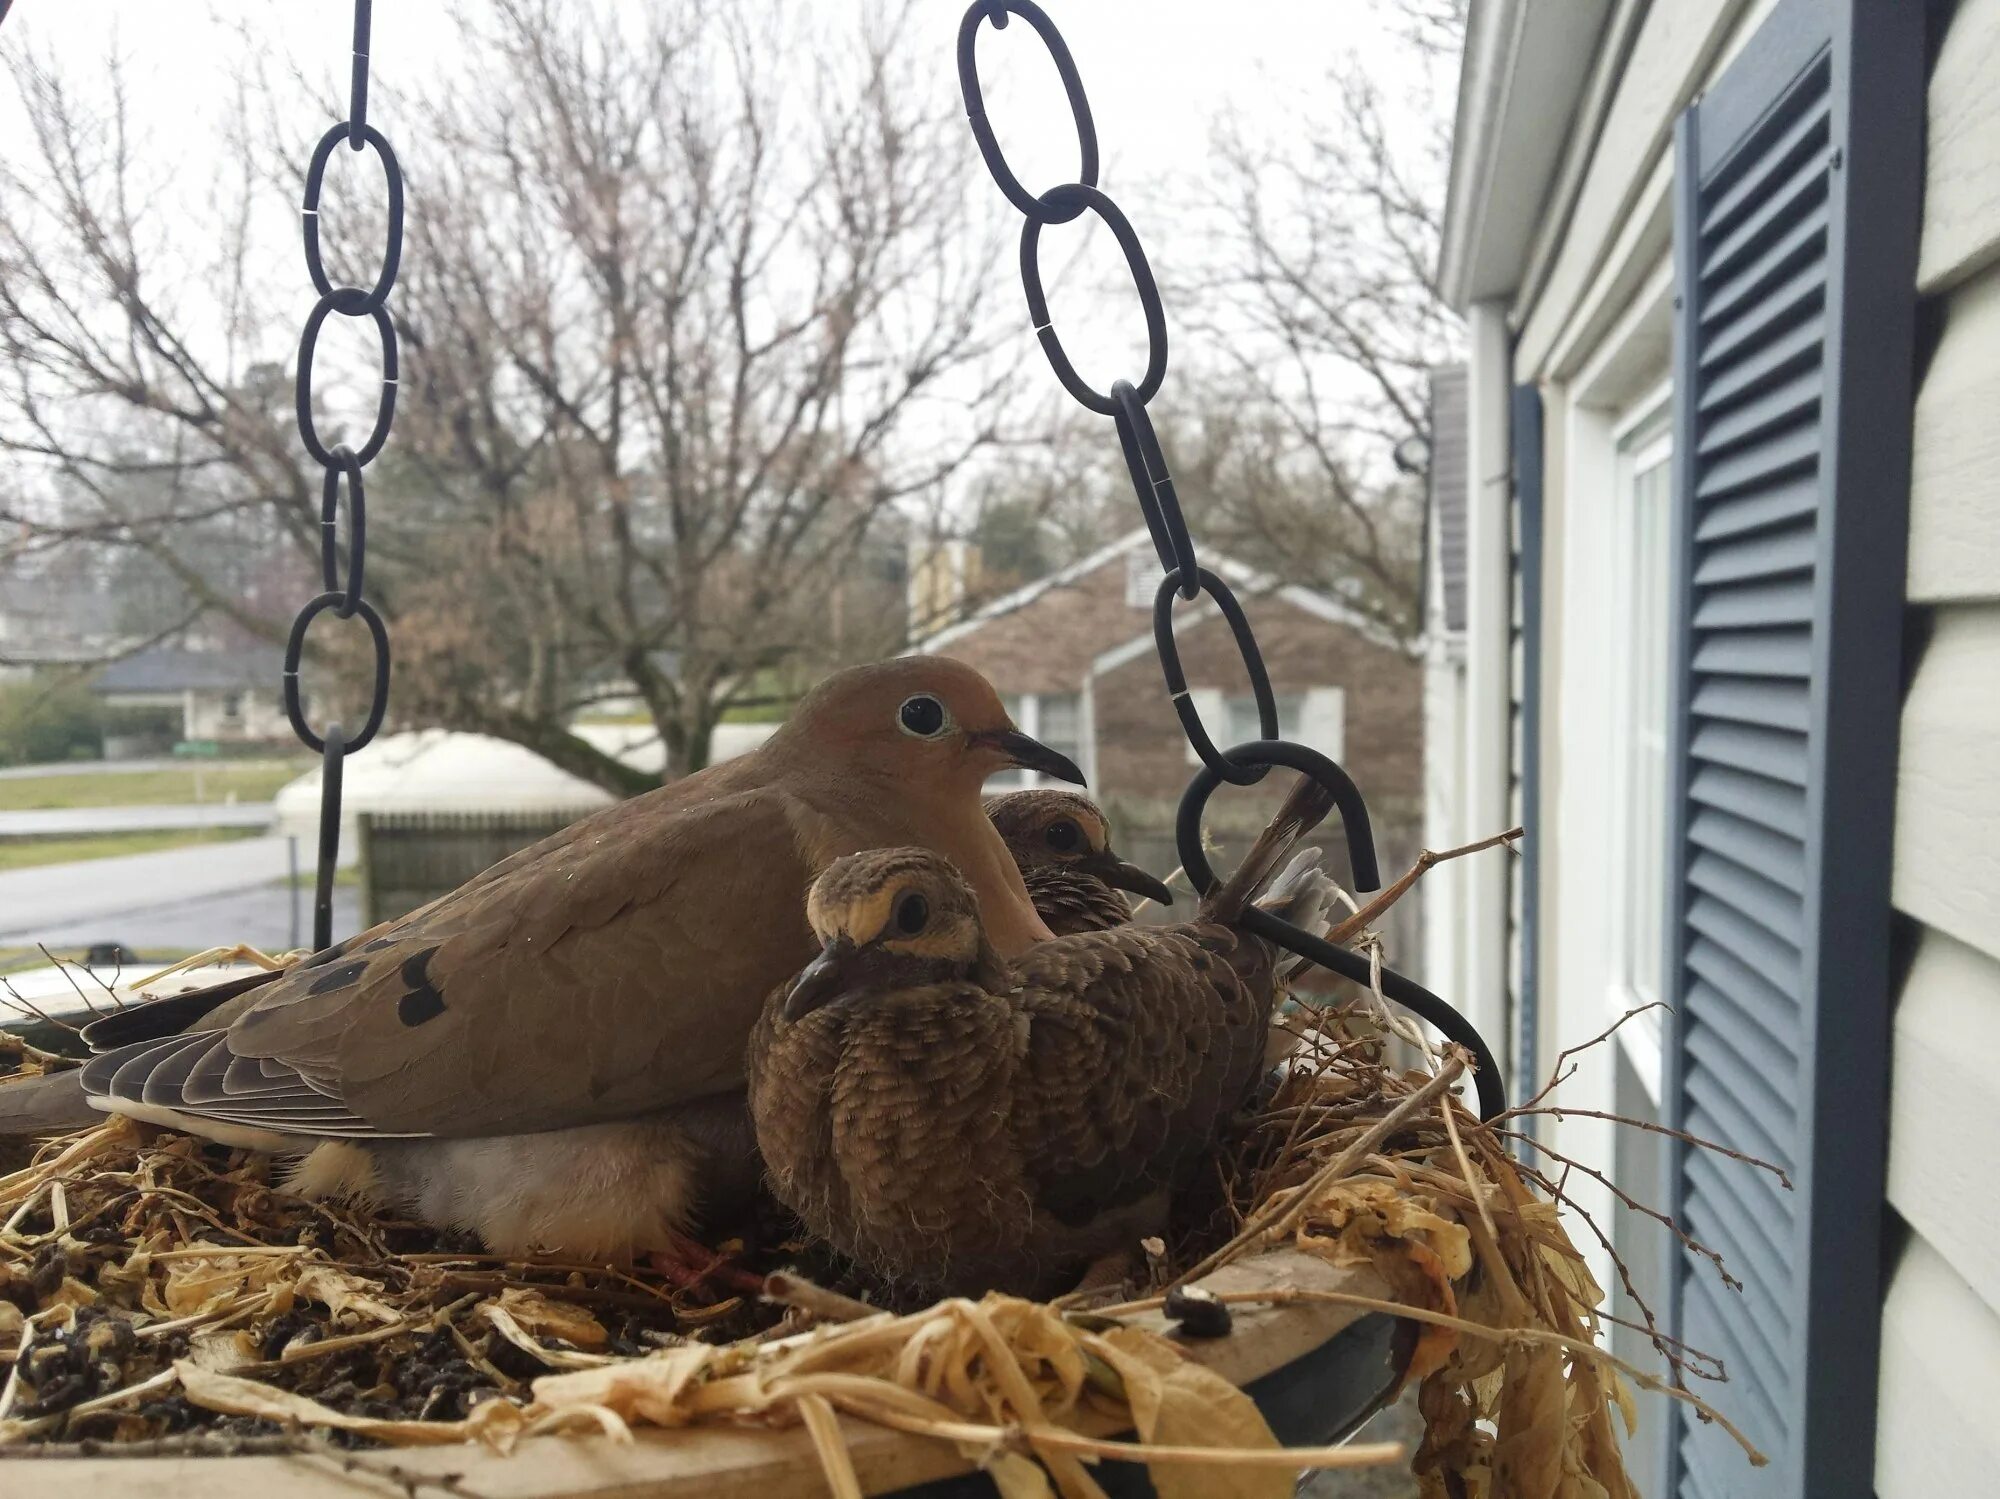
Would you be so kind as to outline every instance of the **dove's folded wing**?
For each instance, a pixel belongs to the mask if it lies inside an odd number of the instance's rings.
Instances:
[[[762,996],[814,951],[802,911],[809,815],[776,787],[710,793],[692,802],[663,793],[603,810],[411,915],[363,934],[216,1012],[202,1032],[123,1046],[89,1063],[84,1086],[105,1100],[229,1124],[340,1136],[467,1136],[537,1131],[639,1114],[742,1085],[744,1044]]]
[[[1269,1014],[1269,975],[1239,972],[1237,937],[1220,927],[1185,931],[1127,928],[1046,944],[1023,961],[1024,990],[1031,1026],[1021,1127],[1026,1158],[1034,1163],[1038,1203],[1065,1223],[1081,1223],[1172,1184],[1188,1163],[1206,1149],[1253,1076]]]

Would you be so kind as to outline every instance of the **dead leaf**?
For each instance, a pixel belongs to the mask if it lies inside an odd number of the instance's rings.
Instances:
[[[1563,1375],[1563,1351],[1557,1347],[1513,1345],[1506,1355],[1506,1376],[1501,1395],[1493,1467],[1500,1490],[1512,1499],[1555,1499],[1564,1471],[1568,1432],[1567,1392]]]
[[[186,1358],[173,1365],[188,1399],[199,1406],[231,1414],[251,1416],[280,1423],[349,1431],[399,1445],[448,1445],[479,1437],[491,1440],[495,1431],[510,1424],[518,1429],[521,1414],[504,1400],[489,1401],[476,1408],[472,1416],[456,1422],[380,1419],[339,1412],[308,1398],[261,1383],[206,1369]],[[511,1424],[504,1412],[512,1412]]]
[[[998,1452],[987,1457],[982,1468],[992,1480],[1000,1499],[1055,1499],[1046,1471],[1023,1454],[1012,1452]],[[982,1455],[969,1451],[963,1454],[976,1460]]]
[[[560,1338],[579,1349],[592,1351],[604,1348],[608,1342],[608,1332],[589,1311],[574,1304],[549,1297],[538,1291],[521,1287],[508,1287],[497,1301],[523,1330],[535,1336],[552,1336]]]
[[[646,1359],[539,1377],[533,1382],[531,1416],[560,1411],[573,1405],[605,1408],[627,1423],[643,1423],[666,1427],[684,1425],[690,1417],[681,1404],[685,1395],[713,1364],[719,1350],[708,1346],[694,1345],[662,1351]]]
[[[1163,1445],[1269,1450],[1280,1446],[1251,1397],[1216,1373],[1189,1360],[1159,1336],[1140,1328],[1119,1328],[1092,1339],[1093,1345],[1120,1374],[1139,1438]],[[1294,1489],[1294,1476],[1281,1469],[1219,1464],[1213,1466],[1170,1463],[1148,1465],[1149,1477],[1160,1499],[1287,1499]]]
[[[612,1356],[586,1352],[566,1346],[548,1347],[539,1342],[504,1304],[515,1292],[511,1287],[499,1301],[481,1304],[480,1314],[507,1342],[551,1368],[566,1370],[596,1368],[616,1361]],[[602,1340],[604,1330],[590,1318]]]
[[[214,1257],[200,1256],[175,1261],[168,1268],[163,1296],[163,1312],[175,1318],[202,1315],[233,1301],[246,1292],[265,1288],[291,1269],[285,1257],[272,1255],[238,1256],[224,1254]]]
[[[311,1264],[297,1277],[293,1287],[296,1295],[324,1304],[338,1317],[350,1312],[378,1324],[400,1322],[405,1315],[373,1295],[373,1283],[330,1265]]]
[[[255,1341],[240,1329],[202,1331],[190,1338],[187,1361],[211,1372],[224,1373],[259,1359],[259,1350]]]

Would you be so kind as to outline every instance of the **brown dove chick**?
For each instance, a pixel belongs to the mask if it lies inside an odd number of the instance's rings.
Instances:
[[[1259,1074],[1276,987],[1277,950],[1229,925],[1242,908],[1242,886],[1225,887],[1194,922],[1170,927],[1125,927],[1055,938],[1009,960],[993,948],[971,889],[942,856],[914,848],[858,854],[834,864],[814,885],[807,909],[823,950],[794,983],[774,991],[750,1043],[750,1106],[773,1190],[814,1232],[888,1282],[923,1294],[975,1294],[991,1289],[1042,1296],[1064,1288],[1087,1263],[1163,1228],[1171,1192],[1199,1162]],[[1294,921],[1315,922],[1331,888],[1305,860],[1282,879],[1272,899]]]
[[[475,1229],[497,1253],[544,1248],[596,1259],[646,1249],[731,1181],[756,1171],[743,1107],[744,1045],[767,993],[811,958],[817,945],[801,914],[808,885],[832,861],[861,849],[913,844],[934,849],[965,873],[994,946],[1016,953],[1049,936],[979,799],[984,779],[1010,764],[1081,780],[1073,763],[1015,730],[995,690],[973,669],[942,658],[907,658],[841,672],[819,685],[760,749],[585,818],[406,917],[384,923],[267,980],[135,1007],[108,1018],[87,1037],[104,1054],[23,1094],[0,1088],[0,1128],[35,1130],[74,1115],[78,1102],[238,1145],[310,1154],[296,1180],[307,1191],[357,1193],[447,1227]]]
[[[1164,883],[1137,866],[1121,860],[1111,848],[1109,823],[1100,808],[1085,795],[1065,791],[1034,789],[988,796],[985,809],[1020,869],[1032,904],[1046,925],[1057,935],[1099,930],[1128,923],[1133,913],[1125,892],[1135,892],[1163,905],[1172,905],[1172,892]]]

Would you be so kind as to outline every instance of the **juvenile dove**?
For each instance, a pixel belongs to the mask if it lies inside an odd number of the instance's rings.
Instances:
[[[988,796],[985,809],[1021,871],[1031,902],[1046,925],[1058,936],[1127,924],[1133,915],[1125,891],[1135,892],[1163,905],[1172,905],[1172,891],[1161,881],[1111,851],[1109,822],[1093,800],[1077,792],[1035,789]]]
[[[586,818],[406,917],[385,923],[268,980],[156,1002],[108,1017],[85,1038],[106,1049],[79,1072],[44,1079],[31,1100],[0,1087],[0,1126],[19,1132],[74,1112],[76,1101],[238,1145],[310,1153],[295,1180],[301,1191],[362,1195],[442,1226],[474,1229],[496,1253],[544,1248],[597,1259],[671,1244],[705,1196],[756,1174],[743,1100],[745,1044],[766,993],[811,958],[816,946],[802,914],[807,886],[831,861],[865,848],[912,844],[933,849],[963,871],[996,950],[1014,954],[1049,936],[979,799],[984,779],[1010,765],[1081,781],[1074,764],[1014,729],[994,689],[968,666],[940,658],[906,658],[838,673],[814,690],[762,748]]]
[[[1205,901],[1195,922],[1169,927],[1123,927],[1056,938],[1009,958],[994,947],[969,884],[936,852],[911,848],[862,853],[837,862],[813,884],[807,911],[823,950],[792,984],[773,991],[750,1044],[750,1106],[773,1190],[819,1236],[890,1283],[927,1294],[1052,1293],[1088,1263],[1163,1227],[1171,1191],[1199,1161],[1260,1073],[1280,953],[1230,924],[1299,828],[1295,822],[1260,844],[1238,876]],[[1289,919],[1311,926],[1331,889],[1304,855],[1267,899]]]

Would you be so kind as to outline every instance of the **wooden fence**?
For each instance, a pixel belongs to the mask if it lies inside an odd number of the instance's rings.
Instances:
[[[362,917],[364,927],[406,914],[454,889],[506,857],[545,838],[585,814],[581,811],[548,810],[505,813],[447,813],[361,814],[357,820]]]
[[[357,819],[363,923],[369,925],[407,913],[452,890],[508,856],[565,827],[582,813],[549,810],[512,813],[363,814]],[[1420,967],[1422,888],[1420,884],[1379,922],[1389,963],[1408,971]],[[1114,841],[1121,855],[1163,876],[1179,863],[1169,827],[1131,827],[1121,821]],[[1391,823],[1375,828],[1383,880],[1393,880],[1412,863],[1421,844],[1416,830]],[[1322,850],[1324,867],[1344,885],[1350,877],[1343,836],[1323,829],[1310,842]],[[1212,859],[1218,871],[1231,868],[1251,841],[1251,832],[1223,831]],[[1171,909],[1149,908],[1146,920],[1186,920],[1192,916],[1193,904],[1184,896]]]

